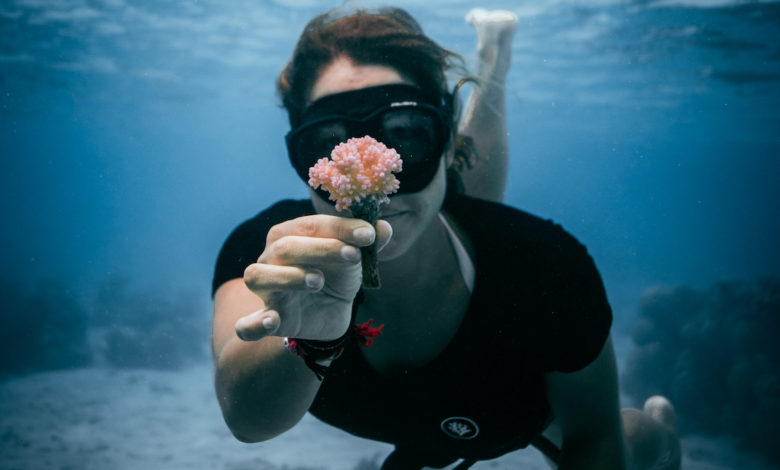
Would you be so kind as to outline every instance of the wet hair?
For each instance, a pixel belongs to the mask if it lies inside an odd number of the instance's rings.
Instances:
[[[403,77],[411,81],[437,102],[450,100],[446,73],[453,71],[462,76],[468,76],[463,58],[459,55],[444,48],[425,35],[417,21],[405,10],[393,7],[375,9],[360,9],[338,8],[327,11],[313,18],[305,27],[296,45],[291,58],[277,79],[276,89],[283,106],[287,111],[291,127],[296,128],[309,101],[312,88],[322,70],[337,58],[344,56],[361,65],[382,65],[395,69]],[[472,142],[466,136],[454,136],[451,143],[455,146],[455,163],[448,173],[448,187],[450,191],[463,192],[463,186],[458,173],[469,167],[477,156]],[[453,121],[451,128],[454,132],[458,128]],[[453,118],[457,120],[457,110],[453,110]],[[470,77],[466,80],[476,81]]]
[[[345,56],[362,65],[381,65],[391,67],[418,86],[433,98],[444,98],[449,92],[445,73],[457,63],[462,63],[460,56],[442,47],[424,34],[421,27],[405,10],[398,8],[382,8],[374,10],[359,9],[348,13],[341,9],[330,10],[315,17],[306,26],[294,50],[292,57],[276,81],[277,92],[289,115],[291,126],[296,126],[307,104],[311,90],[321,71],[337,57]]]

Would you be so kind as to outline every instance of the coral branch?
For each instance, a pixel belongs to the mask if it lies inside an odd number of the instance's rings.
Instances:
[[[309,170],[309,185],[316,189],[321,188],[329,192],[329,199],[335,202],[336,209],[340,211],[349,209],[354,217],[363,219],[375,226],[380,205],[389,201],[388,195],[397,192],[400,183],[393,173],[402,171],[402,161],[398,153],[369,136],[358,138],[351,138],[346,142],[338,144],[331,153],[331,158],[323,157]],[[369,288],[379,288],[379,278],[375,245],[362,248],[363,286]]]

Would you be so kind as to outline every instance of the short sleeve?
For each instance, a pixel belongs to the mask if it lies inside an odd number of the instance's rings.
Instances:
[[[582,369],[596,359],[608,338],[612,322],[612,313],[601,277],[591,257],[584,246],[556,225],[557,230],[551,236],[553,241],[550,252],[547,286],[542,290],[541,305],[544,311],[541,327],[545,331],[544,354],[545,369],[549,371],[572,372]]]
[[[583,245],[556,223],[515,208],[461,196],[449,196],[445,206],[467,230],[477,255],[475,262],[477,273],[475,296],[480,293],[491,314],[483,314],[481,318],[489,318],[487,328],[498,322],[502,327],[495,332],[507,355],[521,354],[517,359],[544,372],[553,371],[572,372],[583,368],[596,358],[607,340],[612,322],[612,313],[601,278],[592,259]],[[501,238],[496,238],[497,226],[501,229]]]
[[[256,261],[265,248],[266,236],[271,227],[281,222],[305,215],[315,213],[309,200],[285,200],[279,202],[239,225],[228,237],[224,243],[218,255],[212,285],[212,296],[221,285],[229,280],[243,277],[244,269]]]

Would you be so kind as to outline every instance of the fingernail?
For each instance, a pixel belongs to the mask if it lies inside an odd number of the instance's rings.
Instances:
[[[360,254],[359,250],[355,247],[350,245],[346,245],[341,250],[341,254],[342,258],[348,261],[358,261],[360,258]]]
[[[356,242],[362,244],[369,245],[374,242],[375,235],[375,231],[367,227],[362,227],[354,230],[353,232],[353,236]]]
[[[315,273],[307,273],[305,276],[305,282],[306,286],[313,289],[317,289],[321,288],[324,282],[322,275]]]
[[[273,318],[269,317],[263,319],[262,322],[263,327],[267,330],[273,330],[277,327],[276,323]]]
[[[391,224],[385,221],[384,222],[387,226],[389,230],[389,234],[388,236],[385,240],[382,246],[377,246],[377,251],[381,251],[391,240],[393,235],[393,229]]]

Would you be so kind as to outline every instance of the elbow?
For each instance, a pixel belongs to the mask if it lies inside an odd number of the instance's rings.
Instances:
[[[225,423],[237,440],[246,443],[255,443],[269,440],[289,430],[304,416],[313,399],[314,394],[307,388],[305,397],[296,392],[302,387],[293,386],[290,391],[283,382],[287,369],[281,366],[272,371],[267,365],[262,367],[247,366],[244,358],[235,359],[238,354],[230,354],[223,350],[217,359],[214,381],[216,395]]]
[[[277,436],[268,434],[258,433],[256,430],[233,427],[228,424],[228,428],[229,428],[233,436],[239,441],[243,443],[250,444],[262,442],[269,440]]]
[[[297,421],[284,419],[244,401],[232,399],[222,394],[218,400],[221,408],[223,419],[229,430],[238,441],[245,443],[256,443],[270,440],[282,434],[295,425]]]
[[[260,436],[253,435],[245,432],[247,430],[243,430],[230,426],[230,424],[226,422],[230,431],[234,437],[234,438],[243,443],[250,444],[262,442],[269,439],[264,439]]]
[[[228,428],[234,437],[239,441],[243,443],[257,443],[270,440],[287,431],[292,426],[280,427],[278,423],[268,423],[261,419],[254,419],[248,418],[246,414],[232,414],[223,409],[223,418]]]
[[[221,397],[219,401],[224,421],[230,431],[237,440],[244,443],[256,443],[266,441],[278,436],[291,428],[295,423],[290,424],[278,419],[272,419],[273,414],[270,415],[252,406]]]

